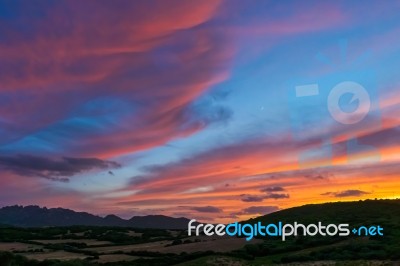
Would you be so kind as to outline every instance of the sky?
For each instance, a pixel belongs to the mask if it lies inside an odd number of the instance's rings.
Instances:
[[[399,1],[240,1],[173,1],[15,1],[3,0],[0,6],[0,205],[33,205],[68,208],[100,215],[113,214],[126,218],[138,215],[158,214],[192,218],[207,222],[229,222],[244,219],[303,204],[376,198],[400,198],[400,32]]]

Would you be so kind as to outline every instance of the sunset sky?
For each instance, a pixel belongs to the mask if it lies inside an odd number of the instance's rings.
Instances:
[[[74,1],[0,1],[0,207],[14,204],[61,207],[103,215],[112,213],[127,218],[136,215],[159,214],[216,222],[241,220],[301,204],[374,198],[395,198],[400,196],[400,1],[169,1]],[[349,117],[364,106],[368,112],[358,122],[341,124],[330,112],[328,106],[337,104],[329,96],[335,86],[347,80],[360,84],[368,94],[370,105],[348,93],[339,96],[337,106]],[[319,92],[307,97],[295,93],[310,83]]]

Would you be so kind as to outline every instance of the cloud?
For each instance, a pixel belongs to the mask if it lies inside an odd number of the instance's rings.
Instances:
[[[144,174],[132,177],[131,182],[131,186],[140,186],[148,188],[156,187],[157,188],[171,189],[178,188],[177,184],[183,183],[186,187],[180,185],[180,189],[186,190],[193,187],[193,183],[197,184],[201,187],[205,184],[221,181],[226,182],[226,177],[245,174],[238,165],[246,165],[246,169],[267,169],[269,164],[265,162],[265,157],[273,156],[277,157],[280,156],[285,157],[290,155],[295,148],[284,136],[279,140],[271,141],[249,140],[227,146],[218,147],[210,150],[181,159],[180,160],[162,165],[149,165],[142,169]],[[284,141],[287,145],[281,145]],[[221,169],[227,169],[222,172]]]
[[[264,199],[282,199],[291,197],[288,195],[290,194],[277,193],[268,193],[265,197],[264,195]]]
[[[181,193],[183,193],[183,194],[200,193],[209,192],[214,190],[215,189],[211,186],[203,186],[205,187],[201,187],[189,189]]]
[[[345,191],[335,192],[327,192],[320,194],[323,196],[343,197],[349,197],[360,196],[368,194],[370,194],[371,193],[359,190],[343,190]]]
[[[251,207],[250,207],[243,209],[243,211],[238,214],[262,214],[260,215],[266,214],[277,211],[280,209],[276,206],[253,206]]]
[[[73,5],[67,1],[59,1],[53,5],[28,5],[32,12],[27,14],[24,8],[13,8],[14,16],[7,21],[8,30],[1,29],[4,36],[2,48],[5,52],[1,54],[9,65],[9,69],[3,68],[1,79],[6,88],[23,89],[28,84],[32,86],[41,86],[47,89],[46,85],[64,81],[70,82],[81,81],[92,82],[99,81],[120,70],[133,54],[139,54],[148,52],[164,43],[167,37],[177,32],[191,29],[211,19],[219,5],[219,1],[207,1],[199,3],[189,1],[177,4],[179,8],[177,9],[168,4],[154,1],[139,3],[134,2],[113,4],[93,2],[83,2],[78,5]],[[32,16],[36,10],[42,16]],[[19,59],[17,64],[9,63],[13,60]],[[26,41],[30,41],[30,46],[23,46]],[[87,16],[88,11],[92,11],[92,16]],[[24,28],[15,25],[23,25],[28,23]],[[172,58],[162,54],[164,58]],[[101,32],[95,29],[102,28]],[[154,11],[158,16],[153,16]],[[148,13],[150,6],[152,11]]]
[[[233,110],[219,103],[219,100],[209,99],[212,97],[206,97],[208,98],[198,100],[191,105],[188,109],[191,115],[191,117],[195,117],[200,120],[207,124],[218,123],[216,122],[222,123],[227,122],[231,119],[233,115]]]
[[[308,179],[315,180],[321,180],[326,179],[331,175],[327,174],[325,175],[321,174],[313,173],[311,174],[305,174],[304,177]]]
[[[265,198],[265,196],[248,195],[244,194],[243,193],[241,200],[244,202],[262,202]]]
[[[44,157],[40,157],[31,155],[24,155],[9,156],[0,156],[0,168],[10,171],[23,176],[34,176],[41,177],[52,180],[63,181],[68,181],[68,178],[77,174],[96,169],[102,169],[116,168],[120,167],[120,164],[110,161],[106,161],[95,158],[83,158],[63,157],[60,159],[52,159]]]
[[[242,194],[241,196],[241,200],[244,202],[261,202],[266,199],[283,199],[291,197],[288,195],[290,194],[276,193],[268,193],[265,195],[254,195]]]
[[[222,211],[222,209],[216,207],[210,206],[205,206],[203,207],[193,207],[190,209],[198,212],[207,213],[221,213]]]
[[[214,123],[227,122],[233,113],[230,109],[220,104],[195,104],[198,98],[212,87],[228,78],[233,50],[225,34],[221,34],[219,29],[204,24],[213,19],[221,1],[187,1],[177,4],[179,8],[157,1],[110,4],[99,2],[88,2],[72,5],[67,1],[59,1],[53,5],[28,5],[32,12],[27,14],[25,8],[14,6],[12,11],[14,15],[7,18],[0,30],[2,34],[0,45],[0,91],[1,95],[0,116],[5,122],[0,121],[2,138],[0,144],[6,143],[14,150],[20,153],[40,152],[45,154],[45,147],[85,157],[107,158],[148,149],[164,144],[171,140],[188,136]],[[36,11],[42,16],[31,16]]]
[[[283,187],[279,186],[273,186],[271,187],[267,187],[260,190],[262,192],[274,192],[285,191],[285,189]]]
[[[326,180],[334,176],[331,169],[328,167],[314,167],[316,168],[311,168],[296,170],[292,170],[277,172],[267,173],[255,178],[259,178],[266,179],[264,178],[275,179],[284,178],[294,176],[301,176],[307,179],[314,180]],[[285,191],[283,190],[279,190],[282,188],[278,186],[277,187],[273,187],[262,189],[260,190],[264,192],[269,192],[269,191],[273,192],[275,188],[276,190],[274,191]]]

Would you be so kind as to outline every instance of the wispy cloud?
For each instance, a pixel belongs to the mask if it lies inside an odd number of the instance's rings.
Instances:
[[[248,195],[244,194],[242,195],[241,196],[241,200],[244,202],[262,202],[265,198],[265,196],[252,195]]]
[[[278,192],[285,191],[285,189],[283,187],[279,186],[273,186],[271,187],[267,187],[260,190],[262,192]]]
[[[261,202],[265,200],[266,199],[276,199],[274,200],[281,199],[287,199],[291,196],[289,194],[283,193],[274,193],[268,192],[270,193],[259,195],[249,195],[245,194],[241,195],[241,200],[244,202]]]
[[[23,176],[41,177],[57,181],[68,181],[68,178],[77,174],[92,170],[103,170],[111,168],[119,168],[121,165],[115,162],[102,160],[95,158],[80,158],[64,157],[60,159],[54,159],[29,155],[16,155],[14,156],[0,156],[0,168],[10,171]]]
[[[206,206],[202,207],[193,207],[190,209],[198,212],[207,213],[221,213],[222,211],[222,209],[212,206]]]
[[[341,197],[351,197],[362,196],[368,194],[370,194],[370,192],[367,192],[359,190],[349,189],[351,190],[347,190],[336,192],[327,192],[320,194],[323,196],[331,196],[340,198]]]

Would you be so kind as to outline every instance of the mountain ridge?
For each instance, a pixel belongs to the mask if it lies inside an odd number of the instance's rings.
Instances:
[[[23,227],[40,227],[63,226],[83,225],[84,226],[106,226],[129,227],[143,228],[166,229],[185,229],[190,219],[183,217],[177,218],[161,215],[134,216],[129,219],[124,219],[114,214],[110,214],[103,217],[85,212],[79,212],[64,208],[52,208],[42,207],[34,205],[23,206],[19,205],[0,207],[0,224],[5,225]]]

